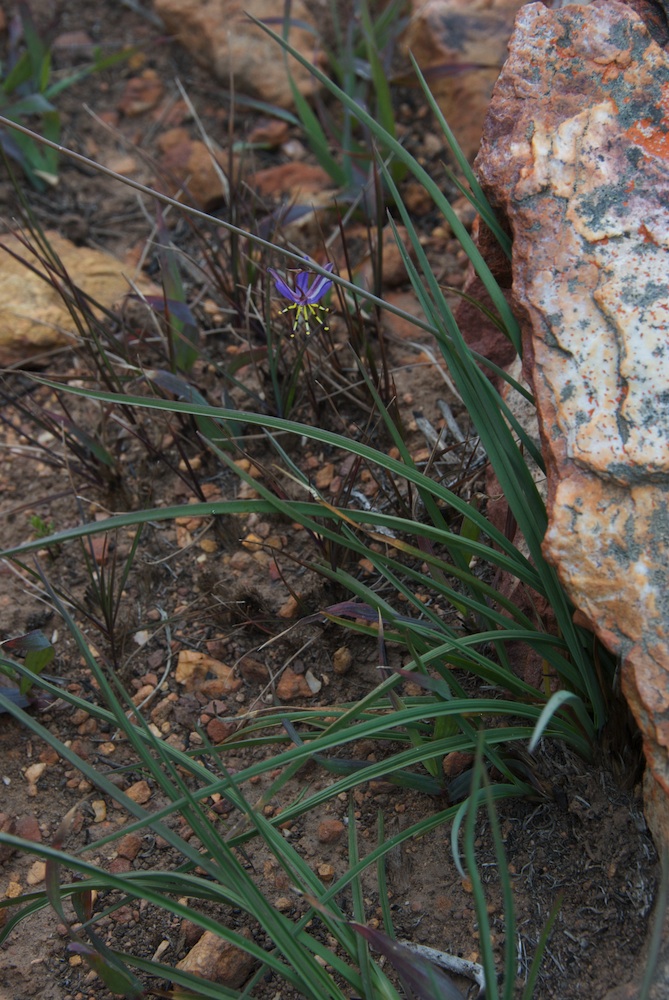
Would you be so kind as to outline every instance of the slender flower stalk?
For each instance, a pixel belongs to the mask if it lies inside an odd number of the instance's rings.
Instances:
[[[307,335],[311,334],[310,320],[314,320],[319,323],[324,331],[328,329],[321,314],[327,314],[327,307],[321,304],[320,300],[325,296],[332,286],[332,281],[320,275],[316,275],[307,269],[297,272],[294,281],[294,288],[291,288],[275,269],[269,268],[269,272],[273,277],[277,291],[285,298],[290,300],[290,304],[283,309],[282,314],[295,309],[291,338],[302,325]],[[333,269],[335,264],[329,263],[324,266],[330,273]]]

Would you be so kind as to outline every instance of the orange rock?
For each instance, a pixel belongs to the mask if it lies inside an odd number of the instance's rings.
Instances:
[[[298,610],[298,602],[296,598],[291,595],[278,611],[278,616],[283,619],[290,619],[294,618]]]
[[[146,780],[140,780],[131,785],[126,791],[125,794],[133,801],[141,805],[145,804],[151,799],[151,790]]]
[[[329,883],[334,878],[335,870],[333,865],[329,863],[320,863],[317,867],[317,873],[322,880]]]
[[[320,468],[315,477],[315,484],[318,489],[326,489],[330,484],[333,478],[335,469],[334,464],[330,462],[328,462]]]
[[[333,184],[328,174],[319,166],[298,162],[290,162],[258,171],[248,178],[248,183],[261,195],[267,197],[277,197],[282,196],[291,200],[298,200],[305,195],[317,194],[323,191],[332,189]]]
[[[37,843],[40,843],[42,839],[38,821],[34,815],[25,815],[16,819],[15,830],[6,830],[3,832],[13,832],[15,836]],[[0,829],[3,827],[0,822]]]
[[[402,192],[403,203],[414,218],[427,214],[433,209],[434,203],[432,197],[427,191],[422,184],[417,181],[411,181],[404,185]]]
[[[382,281],[384,288],[393,288],[409,282],[406,268],[392,227],[388,224],[382,231],[383,262],[382,267]],[[373,284],[373,267],[371,254],[368,254],[355,270],[356,279],[360,280],[370,289]],[[415,261],[415,253],[412,249],[406,228],[402,226],[397,226],[398,234],[403,245],[408,251],[411,258]],[[376,246],[376,239],[372,236],[372,244]]]
[[[105,165],[107,168],[123,176],[131,176],[138,168],[138,162],[136,158],[130,155],[116,155],[111,157],[106,160]]]
[[[181,922],[181,933],[186,947],[190,950],[202,936],[204,932],[203,929],[196,924],[184,918]]]
[[[26,881],[28,885],[33,886],[40,884],[45,879],[46,871],[46,863],[42,861],[35,861],[31,866],[26,877]]]
[[[280,46],[245,16],[247,11],[260,20],[281,18],[282,10],[273,0],[188,0],[156,0],[155,9],[170,31],[191,53],[197,61],[215,75],[224,87],[228,87],[233,76],[236,89],[287,108],[293,106],[293,97]],[[316,27],[313,6],[303,0],[292,0],[290,11],[291,21],[287,39],[306,59],[313,60],[315,52],[315,36],[309,26]],[[294,60],[290,60],[290,71],[301,93],[308,96],[316,92],[319,86],[310,72]],[[271,28],[281,35],[281,24],[274,23]]]
[[[0,366],[6,366],[25,359],[54,346],[74,343],[76,326],[61,297],[48,281],[38,276],[46,270],[15,236],[8,234],[0,237]],[[78,288],[106,310],[119,303],[130,289],[126,267],[111,255],[88,247],[79,247],[55,232],[46,232],[49,243]],[[37,275],[1,247],[14,252],[38,269]],[[143,291],[154,293],[159,289],[141,278],[140,284]]]
[[[127,117],[134,117],[142,114],[156,106],[164,95],[164,86],[155,70],[147,68],[139,76],[130,78],[127,82],[118,104],[119,111]]]
[[[431,91],[467,157],[473,159],[478,149],[484,121],[496,79],[507,54],[507,43],[512,31],[516,12],[525,4],[526,0],[486,0],[485,7],[470,0],[420,0],[402,41],[405,51],[411,51],[422,71],[428,75]],[[457,72],[445,74],[438,71],[444,66],[459,67]],[[436,69],[433,75],[428,74],[431,68]]]
[[[208,737],[214,744],[221,743],[229,737],[235,730],[235,724],[232,722],[227,722],[214,718],[208,724],[206,730]]]
[[[278,119],[269,119],[260,122],[252,129],[248,136],[248,142],[254,144],[262,144],[272,148],[276,148],[286,141],[289,135],[289,128],[287,123]]]
[[[409,340],[415,340],[424,335],[418,326],[409,319],[404,318],[384,310],[383,314],[383,321],[384,329],[398,337]],[[388,303],[397,307],[421,320],[425,321],[425,315],[413,292],[391,290],[385,293],[384,298]],[[414,363],[416,358],[411,358]]]
[[[216,500],[220,501],[222,498],[220,485],[213,483],[202,483],[200,488],[203,495],[207,501]]]
[[[252,556],[248,553],[242,550],[237,550],[230,558],[229,564],[232,569],[240,573],[246,571],[252,562]]]
[[[240,679],[235,677],[233,668],[203,653],[193,650],[182,650],[179,654],[175,676],[176,682],[184,687],[185,692],[190,692],[199,687],[209,674],[222,683],[222,688],[218,695],[235,693],[240,687],[242,683]]]
[[[156,688],[152,685],[143,685],[132,697],[133,704],[138,705],[151,695]]]
[[[241,949],[227,942],[210,931],[205,931],[188,953],[177,965],[178,970],[186,971],[209,981],[220,984],[232,989],[240,988],[258,964],[256,959]],[[238,933],[251,941],[251,935],[247,928],[243,928]]]
[[[211,151],[201,140],[192,140],[185,128],[173,128],[164,133],[160,138],[158,144],[164,154],[160,162],[162,177],[174,181],[178,188],[184,188],[194,205],[208,211],[223,204],[228,196],[229,188],[227,173],[230,161],[227,153]]]
[[[258,499],[260,495],[257,491],[246,482],[240,482],[237,493],[237,499]]]
[[[111,874],[118,875],[124,874],[130,871],[132,868],[131,862],[127,859],[122,857],[118,857],[111,860],[106,868]]]
[[[119,839],[116,845],[117,854],[121,857],[131,861],[136,858],[142,846],[142,836],[138,833],[128,833]]]
[[[250,552],[255,552],[263,549],[263,539],[255,533],[251,532],[242,540],[242,546]]]
[[[470,753],[455,751],[446,755],[442,762],[443,771],[447,778],[451,780],[461,774],[473,765],[474,756]]]
[[[234,464],[247,473],[251,478],[256,479],[262,477],[262,470],[255,464],[248,459],[243,458],[235,461]]]
[[[339,841],[346,829],[344,823],[337,819],[329,818],[322,821],[318,827],[318,838],[321,843],[333,843]]]
[[[343,646],[334,651],[333,658],[333,669],[335,674],[340,675],[346,674],[350,668],[352,663],[352,655],[350,649],[347,647]]]
[[[175,701],[178,701],[178,696],[172,692],[156,704],[151,711],[150,716],[151,722],[159,725],[167,720],[173,710]]]
[[[296,674],[289,666],[282,673],[277,685],[276,692],[278,698],[282,701],[288,702],[301,698],[310,698],[313,696],[308,684],[303,675]]]
[[[24,773],[24,776],[29,785],[28,792],[28,796],[35,797],[37,794],[37,783],[46,769],[47,764],[40,762],[39,763],[35,763],[27,767]]]

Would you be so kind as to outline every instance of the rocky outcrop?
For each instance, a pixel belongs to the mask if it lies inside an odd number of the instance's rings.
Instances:
[[[669,205],[669,58],[631,7],[615,0],[596,0],[592,5],[551,10],[539,3],[526,5],[518,14],[508,60],[496,86],[477,165],[489,197],[505,212],[513,234],[513,291],[524,320],[525,364],[536,395],[549,474],[549,528],[543,545],[571,597],[606,645],[622,657],[622,688],[642,731],[648,767],[645,782],[647,816],[656,839],[669,844]]]

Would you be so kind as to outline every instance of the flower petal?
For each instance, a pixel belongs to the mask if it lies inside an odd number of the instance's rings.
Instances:
[[[308,271],[301,271],[296,275],[295,284],[297,290],[303,299],[307,296],[309,283],[312,274]]]
[[[268,268],[268,271],[274,280],[276,289],[281,295],[293,302],[299,301],[299,296],[296,296],[295,292],[290,288],[274,268]]]
[[[332,286],[333,282],[322,275],[317,276],[308,292],[308,297],[307,301],[310,303],[316,303],[329,291]]]

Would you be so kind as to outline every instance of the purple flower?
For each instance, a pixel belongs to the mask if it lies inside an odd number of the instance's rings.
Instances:
[[[327,331],[323,317],[318,313],[327,313],[327,307],[320,304],[320,300],[330,289],[333,282],[325,277],[308,270],[297,271],[292,290],[275,269],[267,269],[274,279],[277,291],[285,298],[289,299],[291,304],[281,311],[295,310],[292,337],[299,328],[302,322],[308,336],[311,332],[309,320],[314,319]],[[332,272],[335,264],[329,263],[325,265],[325,270]]]

